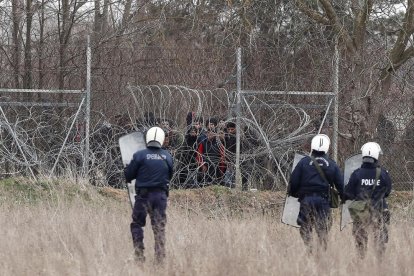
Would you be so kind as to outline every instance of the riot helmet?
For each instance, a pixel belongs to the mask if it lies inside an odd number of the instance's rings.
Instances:
[[[375,142],[367,142],[361,147],[362,157],[370,157],[376,160],[378,160],[380,154],[382,154],[382,152],[381,148],[379,144]]]
[[[327,153],[329,149],[330,145],[330,139],[327,135],[323,134],[319,134],[314,137],[313,138],[311,142],[311,150],[313,151],[317,151]]]
[[[164,130],[159,127],[152,127],[147,131],[146,136],[146,143],[147,147],[161,148],[164,142],[165,137],[165,133]]]

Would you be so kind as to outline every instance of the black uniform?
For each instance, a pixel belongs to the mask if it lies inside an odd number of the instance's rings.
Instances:
[[[363,162],[360,168],[356,170],[351,174],[349,182],[345,189],[345,199],[354,200],[364,200],[369,199],[371,212],[370,218],[366,221],[353,221],[353,234],[356,240],[357,247],[362,257],[365,256],[367,247],[369,228],[371,226],[377,248],[381,255],[385,249],[385,245],[388,241],[388,234],[387,223],[389,223],[389,214],[386,199],[389,195],[391,191],[392,185],[391,179],[388,173],[385,169],[381,168],[381,172],[374,190],[374,184],[376,176],[376,168],[379,167],[378,162],[368,157],[367,161],[373,161],[371,162]]]
[[[144,237],[143,228],[145,226],[147,213],[149,213],[154,234],[155,246],[155,255],[157,260],[161,262],[165,256],[165,234],[166,216],[167,200],[169,184],[173,174],[173,163],[172,158],[167,150],[150,147],[135,153],[131,162],[125,169],[125,176],[128,183],[135,179],[135,187],[136,191],[135,202],[132,215],[131,232],[136,255],[140,260],[144,259],[143,253],[144,249],[144,245],[143,241]]]
[[[311,157],[307,156],[301,159],[293,171],[290,180],[288,195],[298,198],[300,203],[300,209],[297,222],[301,227],[300,234],[306,245],[311,246],[311,240],[312,228],[314,228],[318,236],[320,241],[326,250],[327,244],[327,235],[329,230],[331,214],[329,200],[329,185],[335,185],[342,199],[343,193],[343,180],[341,172],[336,163],[323,152],[313,151],[312,155],[321,168],[330,184],[327,183],[319,173],[312,161]]]

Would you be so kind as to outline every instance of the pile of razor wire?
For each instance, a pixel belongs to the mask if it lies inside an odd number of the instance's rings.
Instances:
[[[156,124],[162,126],[163,121],[168,120],[169,129],[178,137],[169,148],[175,156],[176,173],[172,182],[177,187],[190,187],[206,185],[202,182],[206,177],[201,176],[201,182],[199,169],[193,164],[186,164],[179,158],[183,150],[190,150],[183,144],[193,121],[188,119],[190,114],[202,120],[203,129],[210,118],[215,118],[218,122],[218,128],[217,132],[224,131],[227,123],[231,122],[236,124],[240,131],[240,163],[242,178],[246,180],[249,187],[272,189],[286,186],[280,174],[289,174],[294,152],[298,151],[314,129],[310,127],[311,118],[304,109],[284,101],[277,100],[267,95],[251,95],[242,97],[240,108],[240,121],[237,120],[236,94],[223,89],[207,90],[197,90],[179,86],[157,86],[129,86],[127,91],[132,99],[127,108],[128,118],[140,118],[140,123],[134,124],[144,130],[152,125],[152,119],[147,119],[149,115],[153,116]],[[235,153],[227,150],[224,144],[227,169],[235,167],[236,158]],[[185,177],[189,183],[180,180],[180,171],[186,171],[190,176]],[[221,139],[217,138],[218,143],[222,143]]]
[[[168,149],[173,153],[176,172],[172,180],[172,187],[197,187],[211,184],[196,178],[200,177],[199,167],[187,163],[180,157],[186,149],[184,140],[193,121],[188,116],[200,118],[203,124],[210,118],[214,117],[224,126],[229,122],[236,123],[240,130],[240,160],[241,172],[250,187],[272,189],[284,186],[282,174],[288,175],[294,154],[315,129],[310,128],[311,118],[305,110],[293,104],[264,95],[251,95],[242,97],[239,121],[237,117],[236,94],[223,89],[205,90],[197,90],[179,86],[145,85],[147,86],[128,86],[123,95],[127,100],[120,113],[115,117],[92,110],[91,117],[88,160],[84,158],[86,141],[84,115],[76,117],[73,110],[63,108],[15,107],[4,106],[0,119],[0,155],[1,177],[20,175],[32,176],[43,175],[57,176],[67,174],[78,176],[88,176],[93,184],[124,187],[123,170],[118,143],[121,136],[134,131],[144,131],[155,124],[165,127],[175,136]],[[234,168],[237,159],[234,152],[225,150],[227,168]],[[188,175],[184,181],[180,177],[180,171],[186,171]],[[162,124],[168,122],[167,127]]]

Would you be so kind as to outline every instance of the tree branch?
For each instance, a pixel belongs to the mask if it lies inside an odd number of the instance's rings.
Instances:
[[[414,57],[414,46],[411,46],[404,51],[400,57],[399,61],[397,63],[393,64],[393,70],[397,70],[400,67],[407,61],[411,58]]]
[[[362,46],[364,42],[367,23],[368,17],[372,10],[373,2],[372,0],[365,0],[363,8],[358,10],[360,11],[358,13],[355,17],[354,24],[354,44],[356,48],[356,49],[360,49]]]
[[[331,25],[333,25],[334,29],[337,34],[343,41],[344,42],[347,49],[351,54],[355,54],[356,50],[348,30],[341,24],[335,11],[332,5],[330,0],[319,0],[319,1],[322,5],[326,14],[330,21]]]
[[[312,9],[302,0],[296,0],[297,8],[298,6],[299,10],[305,14],[310,18],[316,22],[321,24],[328,25],[329,25],[330,22],[328,18],[327,18],[322,14]]]
[[[402,28],[399,32],[397,40],[394,46],[390,52],[391,67],[401,62],[404,54],[410,37],[414,31],[414,0],[408,0],[408,4],[407,9],[405,14]]]
[[[326,16],[311,8],[306,4],[304,0],[295,0],[297,5],[298,9],[306,15],[317,23],[325,25],[329,25],[333,26],[334,30],[339,37],[344,42],[347,49],[351,54],[355,54],[356,50],[350,35],[347,29],[341,24],[335,11],[330,1],[328,0],[319,0],[325,12]]]

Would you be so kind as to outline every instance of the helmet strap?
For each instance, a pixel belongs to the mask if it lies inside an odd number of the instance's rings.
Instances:
[[[363,157],[362,161],[365,163],[374,163],[377,161],[372,157]]]

